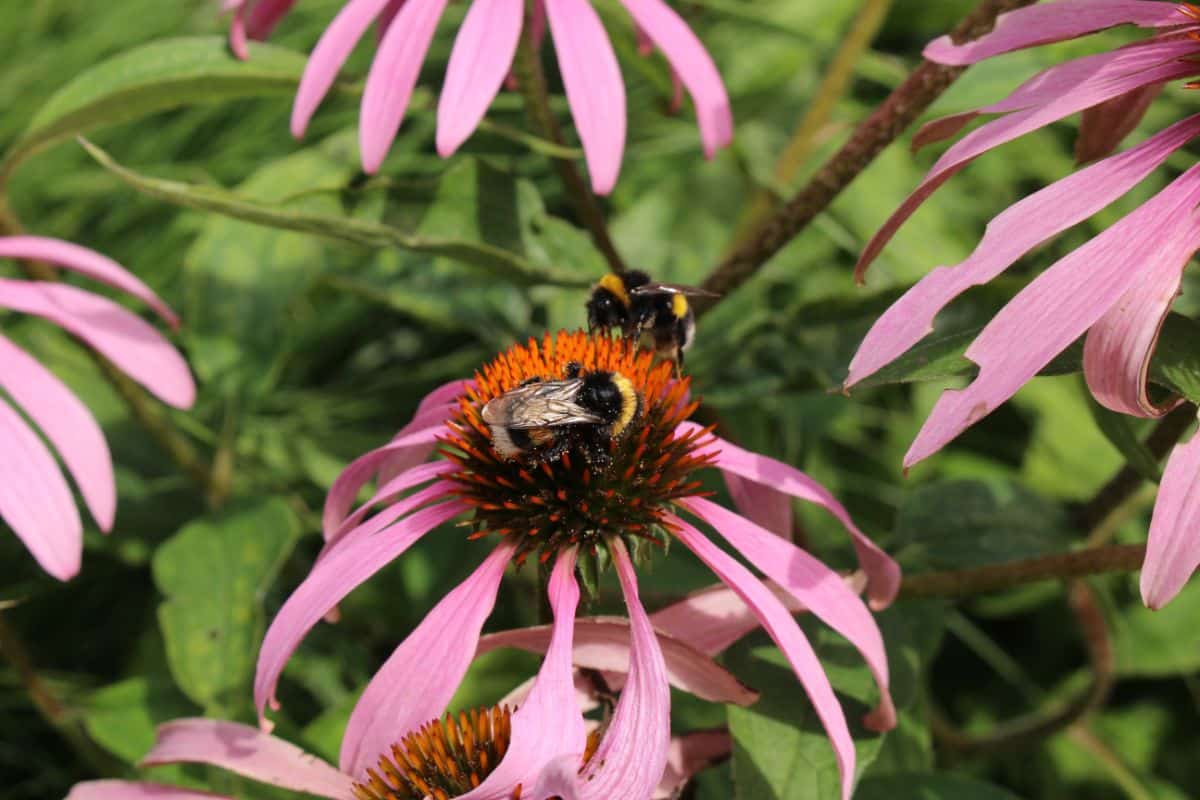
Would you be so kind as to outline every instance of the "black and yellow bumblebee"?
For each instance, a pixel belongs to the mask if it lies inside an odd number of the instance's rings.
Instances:
[[[619,329],[626,338],[637,338],[646,333],[653,341],[655,350],[674,359],[678,367],[682,367],[684,351],[692,344],[695,333],[695,316],[688,296],[717,296],[696,287],[652,282],[648,274],[638,269],[605,275],[593,288],[586,306],[589,331]]]
[[[567,365],[565,380],[533,378],[486,403],[480,415],[491,431],[493,448],[504,459],[538,463],[558,460],[569,449],[578,448],[590,464],[603,468],[609,461],[609,443],[623,435],[641,412],[641,397],[629,379],[617,372],[597,371],[584,374],[578,363]]]

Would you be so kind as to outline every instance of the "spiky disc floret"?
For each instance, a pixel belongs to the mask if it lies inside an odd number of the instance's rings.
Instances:
[[[459,485],[459,494],[476,508],[474,538],[492,533],[519,538],[517,559],[539,550],[544,561],[562,547],[577,543],[594,552],[597,545],[612,536],[635,536],[662,542],[666,533],[662,515],[674,499],[699,493],[700,484],[693,471],[710,463],[696,452],[701,434],[677,437],[674,429],[695,410],[696,404],[688,400],[689,378],[674,379],[672,363],[655,361],[654,354],[623,340],[580,332],[561,332],[508,349],[476,374],[474,388],[460,400],[460,407],[450,426],[453,433],[444,440],[446,455],[461,468],[448,477]],[[479,414],[486,403],[530,379],[561,380],[571,364],[581,365],[583,374],[604,370],[627,377],[641,397],[641,412],[620,436],[607,442],[610,460],[601,468],[576,448],[568,449],[559,459],[546,461],[501,458],[493,448],[491,432]]]

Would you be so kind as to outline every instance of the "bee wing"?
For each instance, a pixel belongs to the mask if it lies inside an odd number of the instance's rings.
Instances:
[[[575,424],[604,422],[602,418],[581,406],[575,400],[584,383],[579,378],[559,381],[544,381],[515,388],[485,406],[483,415],[485,422],[498,422],[514,429],[528,429]],[[488,412],[493,403],[501,403],[502,407],[495,408],[495,416]]]
[[[649,283],[637,287],[631,290],[631,294],[645,294],[658,293],[681,294],[686,296],[709,297],[718,297],[718,294],[697,287],[677,284],[659,283]]]

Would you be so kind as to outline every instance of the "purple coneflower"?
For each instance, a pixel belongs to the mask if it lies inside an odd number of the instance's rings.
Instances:
[[[672,380],[672,366],[622,341],[580,333],[561,333],[508,349],[469,382],[455,382],[432,392],[392,442],[353,461],[331,488],[323,515],[326,546],[311,572],[278,612],[264,639],[255,680],[255,701],[261,715],[272,704],[279,674],[305,634],[359,584],[439,525],[464,516],[473,541],[494,534],[501,539],[477,571],[442,599],[372,679],[351,716],[340,759],[343,772],[361,777],[389,752],[398,735],[442,714],[475,654],[506,565],[535,553],[543,563],[554,559],[559,593],[577,593],[572,566],[577,556],[593,559],[602,548],[610,555],[625,597],[631,634],[628,677],[610,725],[594,757],[584,765],[584,723],[576,703],[569,665],[575,603],[555,602],[555,622],[545,662],[528,697],[513,716],[512,744],[507,756],[469,798],[509,798],[517,785],[534,789],[549,762],[559,763],[553,775],[579,775],[579,797],[648,798],[664,773],[669,741],[669,669],[638,595],[634,564],[623,542],[642,539],[661,544],[670,535],[695,553],[750,609],[787,656],[833,741],[846,798],[854,780],[854,749],[844,715],[818,659],[793,616],[771,589],[679,515],[685,513],[711,526],[786,593],[849,640],[863,654],[882,695],[868,722],[881,730],[895,724],[882,637],[864,602],[836,573],[792,543],[702,496],[696,471],[716,466],[740,487],[763,483],[773,492],[812,501],[831,511],[850,531],[874,601],[881,606],[893,598],[900,578],[897,566],[854,526],[844,508],[820,485],[794,468],[736,447],[689,421],[688,379]],[[604,370],[624,376],[641,396],[641,411],[624,435],[611,443],[609,466],[598,470],[573,449],[551,464],[508,461],[498,456],[479,412],[485,403],[532,378],[563,375],[572,363],[587,373]],[[373,497],[350,514],[359,490],[376,475],[380,483]],[[438,444],[445,460],[426,461]],[[554,656],[559,640],[567,655]],[[399,493],[424,487],[398,500]]]
[[[351,52],[373,21],[381,23],[381,41],[367,78],[360,119],[360,140],[364,169],[374,173],[383,162],[404,117],[423,62],[448,0],[348,0],[313,50],[296,96],[291,125],[293,134],[300,138]],[[623,157],[626,129],[625,91],[620,69],[609,38],[590,0],[534,0],[531,39],[539,43],[548,22],[568,100],[596,193],[607,194],[614,187]],[[526,0],[473,0],[451,54],[438,106],[437,150],[444,157],[452,155],[475,130],[510,72],[523,26]],[[709,54],[681,17],[662,0],[621,0],[643,38],[662,50],[677,78],[693,98],[705,156],[710,158],[733,139],[732,113],[724,84]],[[250,4],[246,22],[246,0],[232,0],[228,7],[237,9],[230,40],[236,52],[245,58],[245,37],[263,38],[295,0],[262,0]]]
[[[992,34],[959,46],[944,37],[929,44],[924,56],[939,63],[967,65],[1007,52],[1085,35],[1127,23],[1156,31],[1149,38],[1121,48],[1078,58],[1040,72],[998,103],[928,123],[914,138],[915,145],[951,136],[979,114],[1002,115],[968,134],[943,154],[920,185],[867,245],[859,261],[859,278],[900,225],[940,185],[987,150],[1076,112],[1082,112],[1077,154],[1081,161],[1109,156],[1019,201],[992,221],[971,257],[956,266],[938,268],[917,283],[874,324],[852,361],[846,383],[849,387],[900,355],[930,331],[936,313],[967,288],[991,280],[1033,248],[1099,211],[1130,190],[1200,132],[1200,114],[1182,119],[1130,149],[1108,156],[1134,127],[1165,83],[1200,74],[1200,16],[1194,6],[1148,0],[1061,0],[1002,14]],[[1091,393],[1104,407],[1133,416],[1157,418],[1181,402],[1154,403],[1147,392],[1147,373],[1161,326],[1180,288],[1183,269],[1200,244],[1200,166],[1193,166],[1137,209],[1048,268],[1002,309],[968,348],[965,355],[980,366],[978,375],[965,389],[944,391],[904,459],[907,467],[927,457],[1000,405],[1073,341],[1085,333],[1084,371]],[[1171,455],[1156,502],[1141,579],[1145,604],[1157,609],[1174,597],[1200,561],[1200,538],[1194,533],[1200,508],[1200,437],[1195,436]]]
[[[51,372],[6,337],[0,339],[0,515],[47,573],[63,581],[72,578],[80,568],[83,547],[81,522],[72,493],[52,453],[18,411],[22,410],[54,447],[75,482],[97,525],[107,533],[115,520],[116,492],[110,453],[98,424],[80,400]],[[186,363],[176,350],[153,326],[106,298],[63,283],[0,278],[0,309],[39,316],[71,333],[168,404],[185,409],[192,404],[196,390]],[[44,261],[66,268],[124,291],[148,304],[173,328],[178,318],[145,284],[112,260],[76,244],[35,236],[0,237],[0,258]]]

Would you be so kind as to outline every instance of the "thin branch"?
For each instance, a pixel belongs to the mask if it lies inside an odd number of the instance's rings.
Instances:
[[[727,257],[703,282],[702,288],[726,297],[744,283],[774,255],[803,230],[890,144],[922,114],[964,71],[965,67],[940,65],[926,60],[921,63],[852,134],[850,138],[814,175],[808,184],[761,226],[757,234]],[[957,43],[974,39],[991,30],[999,14],[1030,4],[1036,0],[985,0],[950,33]],[[697,298],[697,312],[702,313],[712,306],[716,299]]]

